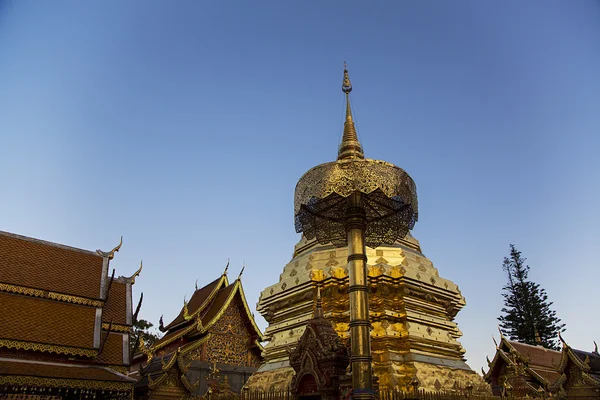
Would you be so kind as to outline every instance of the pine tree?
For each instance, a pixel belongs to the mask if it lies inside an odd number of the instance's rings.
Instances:
[[[556,316],[556,312],[549,307],[554,303],[548,301],[548,297],[545,290],[538,284],[528,280],[529,266],[525,264],[526,259],[521,257],[521,253],[511,244],[510,257],[504,257],[503,268],[507,275],[508,281],[503,288],[504,306],[501,310],[503,314],[499,318],[501,332],[512,340],[534,345],[541,345],[547,348],[558,350],[558,333],[564,331],[564,325]]]

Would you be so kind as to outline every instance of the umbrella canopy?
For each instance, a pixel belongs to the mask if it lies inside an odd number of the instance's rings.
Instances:
[[[345,220],[350,203],[348,198],[355,193],[360,193],[361,205],[366,214],[365,245],[374,248],[382,244],[393,244],[397,239],[402,238],[412,229],[418,218],[418,206],[416,186],[411,177],[402,169],[388,162],[364,158],[363,149],[358,139],[351,112],[349,93],[352,89],[346,69],[342,88],[346,95],[346,117],[343,136],[336,161],[322,164],[311,169],[302,176],[296,186],[294,202],[295,226],[297,233],[303,233],[309,239],[316,238],[321,244],[332,243],[339,248],[347,245],[347,236],[345,228]]]

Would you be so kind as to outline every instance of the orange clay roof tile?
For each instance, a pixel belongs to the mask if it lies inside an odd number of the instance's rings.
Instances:
[[[111,285],[107,300],[103,308],[102,321],[108,323],[113,322],[113,324],[127,325],[127,298],[126,283],[119,282],[115,279]]]
[[[0,282],[90,298],[99,299],[100,293],[103,258],[95,253],[11,234],[4,232],[0,232]]]
[[[128,360],[123,361],[123,334],[111,332],[103,345],[102,353],[94,360],[99,363],[114,365],[121,365],[128,364]],[[102,341],[105,338],[107,333],[104,330],[102,333]]]
[[[0,339],[5,339],[41,343],[60,346],[67,346],[85,348],[93,348],[96,308],[74,304],[30,297],[0,292]]]

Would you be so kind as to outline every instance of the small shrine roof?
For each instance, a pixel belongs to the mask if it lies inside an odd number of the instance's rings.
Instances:
[[[103,257],[97,253],[0,231],[0,283],[15,285],[95,299],[101,299],[101,285],[103,269]]]
[[[90,349],[94,347],[94,329],[96,322],[96,308],[74,304],[8,293],[0,292],[0,339],[29,342],[59,346],[64,346]]]
[[[15,376],[40,377],[58,379],[68,379],[116,382],[134,383],[135,380],[106,367],[84,365],[46,362],[40,361],[17,360],[4,358],[0,358],[0,383],[2,383],[2,376]]]

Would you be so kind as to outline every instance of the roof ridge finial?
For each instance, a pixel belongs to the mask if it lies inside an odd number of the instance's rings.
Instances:
[[[238,282],[241,278],[246,266],[244,260],[242,268],[236,280],[238,280]]]
[[[344,60],[344,73],[342,85],[342,90],[345,94],[346,98],[346,112],[342,142],[339,147],[338,152],[338,160],[349,158],[359,158],[364,159],[364,154],[360,143],[357,134],[353,120],[349,94],[352,90],[352,85],[349,76],[346,63]]]
[[[222,275],[227,275],[227,272],[230,264],[230,260],[228,257],[228,261],[226,266],[224,270]]]

